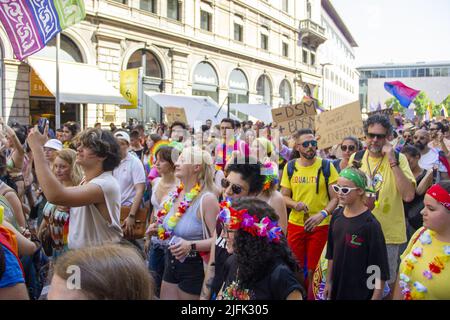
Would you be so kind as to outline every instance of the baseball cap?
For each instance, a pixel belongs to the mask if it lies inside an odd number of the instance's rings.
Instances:
[[[59,151],[63,149],[63,145],[62,145],[61,141],[60,141],[56,139],[51,139],[47,141],[44,146],[45,147],[53,149]]]
[[[129,144],[130,142],[130,138],[129,134],[123,131],[119,131],[115,133],[114,132],[114,136],[118,139],[121,139],[127,141]]]

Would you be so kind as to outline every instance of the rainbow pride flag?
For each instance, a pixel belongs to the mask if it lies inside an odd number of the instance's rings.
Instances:
[[[0,21],[3,25],[13,48],[15,56],[20,60],[39,51],[60,32],[70,26],[83,20],[86,15],[84,5],[84,0],[0,0]]]
[[[385,82],[384,84],[384,88],[392,95],[397,98],[400,103],[403,107],[408,108],[411,103],[420,92],[421,91],[413,89],[409,87],[408,87],[401,82],[399,81],[394,81],[392,82]]]

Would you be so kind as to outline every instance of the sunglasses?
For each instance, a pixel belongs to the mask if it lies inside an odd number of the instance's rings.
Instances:
[[[351,191],[356,190],[359,188],[342,187],[338,185],[332,185],[333,189],[336,193],[346,195],[350,193]]]
[[[356,147],[353,145],[341,145],[341,150],[345,152],[347,151],[347,150],[351,152],[355,151]]]
[[[386,134],[382,134],[368,133],[367,136],[368,138],[372,139],[376,138],[381,139],[385,139],[387,135]]]
[[[301,144],[303,148],[308,148],[310,145],[315,148],[316,146],[317,148],[317,142],[316,140],[312,140],[310,141],[306,141]]]
[[[230,184],[232,183],[225,178],[224,177],[221,181],[221,184],[224,189],[226,189],[231,185],[231,189],[233,193],[233,194],[238,195],[243,191],[241,186],[235,184]]]

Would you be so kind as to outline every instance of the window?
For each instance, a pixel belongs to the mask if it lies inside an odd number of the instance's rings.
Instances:
[[[410,77],[410,70],[408,69],[403,69],[402,72],[402,77]]]
[[[444,77],[448,77],[449,75],[449,68],[441,68],[441,76]]]
[[[418,69],[418,77],[424,77],[425,75],[425,69],[421,68],[422,69]]]
[[[311,65],[315,65],[315,54],[313,53],[311,53]]]
[[[411,69],[411,77],[417,77],[417,73],[418,73],[417,69]]]
[[[76,62],[80,63],[84,63],[83,55],[77,45],[68,37],[61,33],[60,44],[59,59],[62,61]],[[44,48],[36,53],[35,56],[53,59],[56,59],[56,37],[49,42],[47,44]],[[0,50],[1,52],[1,45]]]
[[[286,79],[281,82],[279,90],[279,94],[283,101],[283,105],[284,103],[286,105],[291,103],[292,101],[292,93],[291,87],[289,82]]]
[[[145,50],[138,50],[132,54],[127,64],[127,69],[131,69],[136,68],[143,67],[145,68],[145,72],[144,76],[149,77],[158,78],[162,78],[162,69],[160,64],[158,60],[154,54],[149,51]],[[143,56],[145,56],[145,66],[142,65]]]
[[[308,52],[305,50],[303,50],[303,60],[302,60],[304,64],[307,64],[308,62]]]
[[[243,42],[243,26],[237,23],[234,23],[234,40],[241,42]]]
[[[257,91],[257,95],[261,96],[259,97],[261,101],[260,102],[268,104],[270,107],[272,104],[272,87],[271,83],[269,79],[266,75],[261,75],[263,76],[260,76],[257,82],[257,88],[256,86]]]
[[[218,85],[219,85],[217,73],[216,72],[212,65],[207,62],[200,62],[194,70],[192,91],[192,95],[201,96],[208,96],[217,102],[219,98],[218,95]]]
[[[117,2],[123,4],[127,4],[127,0],[114,0],[112,1]]]
[[[229,95],[230,103],[249,103],[249,98],[248,81],[244,73],[239,69],[235,69],[230,73],[229,88]]]
[[[289,57],[289,47],[288,43],[284,42],[282,42],[282,53],[284,57]]]
[[[167,16],[168,18],[180,21],[181,19],[181,5],[178,0],[167,0]]]
[[[425,76],[427,77],[431,77],[432,76],[431,71],[431,69],[429,68],[425,68]]]
[[[312,12],[311,5],[310,1],[307,1],[307,18],[310,19],[312,18]]]
[[[154,13],[156,13],[156,0],[140,0],[140,9],[143,10]]]
[[[395,77],[401,77],[402,75],[402,73],[400,69],[396,69],[395,72]]]
[[[388,70],[387,75],[388,78],[393,78],[394,76],[394,70]]]
[[[268,35],[264,34],[261,34],[261,49],[266,50],[268,50]]]
[[[282,0],[282,9],[284,12],[288,12],[288,8],[289,2],[288,0]]]
[[[201,10],[201,29],[212,32],[212,14],[206,11]]]
[[[441,69],[439,68],[434,68],[433,71],[433,76],[436,77],[440,77],[441,75]]]
[[[379,77],[382,78],[386,78],[386,70],[380,70],[379,73]]]

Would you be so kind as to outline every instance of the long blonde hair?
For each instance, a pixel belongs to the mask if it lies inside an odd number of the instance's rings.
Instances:
[[[201,165],[201,170],[198,177],[199,182],[201,186],[202,192],[208,191],[217,194],[218,190],[214,182],[214,170],[215,172],[213,161],[211,155],[206,151],[198,147],[186,147],[182,152],[181,156],[185,159],[189,159],[191,164],[197,165]]]
[[[77,153],[74,150],[70,149],[64,149],[57,152],[57,157],[68,163],[71,169],[71,181],[74,186],[75,186],[79,185],[84,175],[83,171],[81,167],[81,166],[76,163],[76,157]]]

